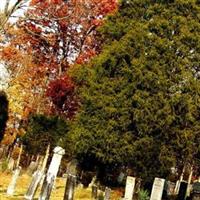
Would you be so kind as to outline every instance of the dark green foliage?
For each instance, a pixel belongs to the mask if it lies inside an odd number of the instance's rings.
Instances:
[[[34,115],[29,118],[26,135],[25,133],[22,139],[27,151],[31,154],[35,154],[33,155],[40,154],[38,153],[44,154],[48,144],[50,144],[53,149],[56,145],[62,145],[63,141],[67,134],[68,130],[68,126],[67,122],[57,116],[49,117],[42,115]]]
[[[172,166],[182,166],[185,162],[194,163],[199,151],[200,113],[200,82],[199,78],[200,42],[200,25],[199,21],[200,5],[192,0],[171,0],[167,1],[157,0],[123,0],[116,16],[110,16],[104,27],[99,30],[105,42],[104,51],[87,66],[74,70],[74,78],[78,84],[82,85],[79,91],[82,102],[81,110],[71,129],[71,134],[75,143],[76,155],[91,166],[113,166],[113,172],[115,167],[128,166],[132,168],[134,175],[142,178],[147,182],[151,181],[156,177],[168,177]]]
[[[6,123],[8,119],[8,103],[9,105],[6,93],[2,91],[0,91],[0,143],[3,137],[6,126]]]

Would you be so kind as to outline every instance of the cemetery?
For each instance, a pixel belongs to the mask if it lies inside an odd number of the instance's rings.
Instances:
[[[0,200],[200,200],[200,0],[0,0]]]
[[[52,199],[75,200],[98,200],[102,199],[107,200],[173,200],[200,200],[200,180],[192,178],[193,169],[192,167],[187,180],[183,180],[185,168],[180,177],[180,179],[175,182],[155,177],[152,187],[150,192],[141,187],[141,179],[130,176],[125,177],[125,183],[117,187],[107,187],[99,184],[95,175],[86,187],[82,184],[77,172],[77,161],[70,162],[65,173],[59,173],[59,169],[61,166],[61,160],[65,153],[64,149],[58,146],[54,148],[52,157],[48,167],[47,163],[50,152],[50,147],[48,144],[45,156],[41,159],[36,158],[36,161],[31,161],[28,167],[24,169],[20,166],[20,162],[22,155],[23,146],[21,145],[16,159],[4,157],[6,152],[2,153],[3,146],[1,147],[0,168],[0,175],[2,182],[0,185],[0,200],[18,199],[35,200],[33,199],[44,200]]]

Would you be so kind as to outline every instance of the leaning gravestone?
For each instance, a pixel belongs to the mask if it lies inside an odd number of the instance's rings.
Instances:
[[[134,189],[135,185],[135,177],[127,176],[126,182],[125,195],[124,200],[132,200],[133,198]]]
[[[162,198],[163,191],[164,187],[165,179],[157,178],[155,178],[154,181],[151,194],[150,200],[161,200]]]
[[[21,169],[20,165],[14,172],[13,177],[12,175],[12,179],[8,187],[7,191],[7,195],[9,195],[9,196],[14,194],[15,189],[17,181],[18,178],[21,170]]]
[[[31,162],[27,170],[27,174],[30,175],[32,175],[37,168],[37,163],[35,161],[31,161]]]
[[[177,200],[184,200],[186,198],[187,186],[187,182],[183,181],[181,183],[180,181],[180,186],[178,195]]]
[[[56,176],[57,176],[58,171],[61,161],[62,157],[65,153],[65,150],[62,148],[58,146],[54,148],[54,154],[52,159],[46,176],[42,188],[39,198],[39,200],[49,200]]]
[[[26,193],[24,197],[24,198],[28,200],[32,200],[33,199],[39,185],[39,182],[40,184],[43,180],[43,177],[45,177],[45,170],[49,154],[50,146],[51,145],[48,145],[44,159],[42,163],[39,163],[38,168],[34,173],[30,184]]]
[[[8,169],[12,171],[13,171],[15,162],[13,158],[11,157],[8,162]]]
[[[74,191],[76,184],[76,176],[69,174],[68,175],[65,189],[64,200],[73,200],[74,198]]]
[[[14,193],[17,181],[18,178],[21,170],[21,167],[19,166],[22,153],[23,147],[21,144],[20,150],[17,161],[16,166],[16,168],[12,177],[12,179],[7,189],[7,195],[13,195]]]

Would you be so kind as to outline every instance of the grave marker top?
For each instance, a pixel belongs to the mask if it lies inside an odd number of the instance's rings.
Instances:
[[[133,196],[134,189],[135,185],[135,177],[127,176],[126,183],[125,194],[125,198],[123,199],[128,200],[132,200]]]
[[[155,177],[154,181],[151,194],[150,200],[161,200],[162,198],[163,191],[165,180],[166,179],[156,178]]]

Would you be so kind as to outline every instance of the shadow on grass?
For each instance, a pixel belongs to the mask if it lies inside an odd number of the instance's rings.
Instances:
[[[17,194],[15,195],[13,196],[15,197],[24,197],[24,194]]]
[[[0,193],[6,193],[8,191],[5,189],[0,189]]]
[[[56,189],[60,189],[65,187],[64,186],[57,186]]]

